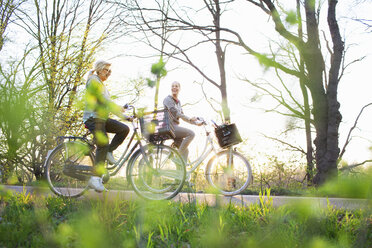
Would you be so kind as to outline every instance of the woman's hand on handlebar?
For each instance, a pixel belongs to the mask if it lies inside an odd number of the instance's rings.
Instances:
[[[129,104],[125,104],[123,107],[123,109],[127,110],[132,109],[134,109],[134,106]]]
[[[123,119],[124,119],[128,121],[133,121],[135,118],[135,110],[134,106],[129,104],[125,104],[122,108],[123,113],[124,112],[127,110],[133,109],[131,110],[133,110],[133,114],[134,115],[130,116],[123,114]]]
[[[133,116],[127,116],[126,119],[128,121],[133,121],[135,117]]]
[[[200,117],[194,117],[190,120],[192,120],[194,124],[198,126],[202,126],[202,125],[206,124],[206,123],[204,119]]]

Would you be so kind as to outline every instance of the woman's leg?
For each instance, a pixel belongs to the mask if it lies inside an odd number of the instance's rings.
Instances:
[[[195,135],[195,133],[191,130],[183,127],[177,126],[179,125],[174,125],[175,135],[177,140],[180,139],[182,139],[181,146],[180,144],[179,150],[180,154],[187,163],[188,153],[189,153],[188,148],[189,145],[193,139]]]
[[[111,152],[115,150],[124,140],[127,136],[129,132],[130,131],[128,126],[116,120],[110,119],[109,118],[106,122],[106,127],[105,125],[106,132],[111,133],[115,133],[115,135],[112,140],[109,146],[108,151]]]
[[[107,152],[109,148],[108,137],[106,131],[106,121],[102,119],[94,118],[95,119],[91,118],[85,122],[85,124],[89,130],[93,133],[94,137],[94,141],[97,147],[96,151],[95,162],[95,174],[99,177],[103,175],[104,171],[104,164],[106,157]]]

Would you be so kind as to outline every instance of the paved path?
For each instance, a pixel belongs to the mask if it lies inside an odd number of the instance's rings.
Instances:
[[[360,199],[336,198],[307,197],[272,196],[272,202],[275,207],[302,201],[306,203],[311,204],[315,207],[327,207],[327,201],[332,207],[348,209],[350,210],[364,208],[372,208],[372,200]],[[174,201],[191,202],[205,203],[211,206],[222,205],[229,204],[229,203],[242,206],[247,206],[251,204],[260,204],[260,198],[256,195],[239,195],[230,197],[212,194],[196,193],[180,193],[173,199]],[[110,200],[129,200],[138,199],[138,196],[132,191],[128,191],[110,190],[105,193],[97,193],[91,189],[81,197],[83,198],[102,198],[107,195]],[[5,186],[5,188],[15,192],[23,192],[47,195],[54,195],[48,188],[40,188],[16,186]]]

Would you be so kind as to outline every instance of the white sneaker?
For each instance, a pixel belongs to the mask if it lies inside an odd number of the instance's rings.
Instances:
[[[109,164],[115,164],[117,162],[113,156],[112,152],[107,152],[106,158]]]
[[[101,192],[106,191],[106,189],[103,185],[102,182],[102,178],[97,176],[93,176],[89,179],[88,184],[88,186],[93,189],[97,192]]]

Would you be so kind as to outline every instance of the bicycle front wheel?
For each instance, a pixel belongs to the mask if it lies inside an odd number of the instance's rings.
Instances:
[[[133,188],[138,195],[144,198],[152,200],[161,200],[170,199],[177,195],[182,188],[186,177],[186,171],[184,162],[178,152],[169,146],[161,145],[150,145],[144,146],[142,152],[140,148],[133,155],[128,166],[128,179],[133,187]]]
[[[211,186],[218,190],[222,195],[230,196],[238,194],[242,192],[250,183],[252,178],[252,174],[251,167],[247,159],[241,154],[237,152],[231,148],[220,152],[210,159],[207,165],[206,170],[206,176],[207,180]]]
[[[57,146],[51,153],[46,162],[45,171],[45,175],[50,188],[56,195],[64,197],[72,197],[70,198],[81,196],[88,188],[87,183],[93,171],[94,157],[88,145],[82,142],[76,141],[68,141]]]

